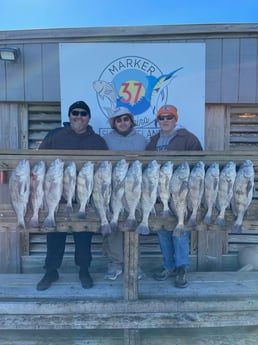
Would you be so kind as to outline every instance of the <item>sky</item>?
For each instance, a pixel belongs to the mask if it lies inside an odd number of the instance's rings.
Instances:
[[[13,30],[54,28],[104,27],[109,26],[131,26],[154,25],[197,24],[250,23],[258,23],[258,0],[129,0],[125,1],[121,0],[13,0],[0,0],[0,31]]]

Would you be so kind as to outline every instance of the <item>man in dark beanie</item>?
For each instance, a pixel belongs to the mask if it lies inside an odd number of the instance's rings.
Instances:
[[[83,101],[75,101],[69,108],[68,114],[70,122],[66,122],[63,127],[60,127],[50,131],[46,136],[39,147],[39,149],[72,150],[107,150],[108,148],[103,138],[94,132],[93,128],[88,124],[90,120],[91,114],[89,106]],[[37,285],[37,290],[45,290],[49,288],[51,284],[59,279],[58,269],[61,265],[65,248],[66,232],[49,232],[47,235],[47,253],[44,267],[46,271],[46,273]],[[88,270],[89,269],[92,257],[91,252],[91,241],[93,233],[91,232],[84,231],[82,232],[73,232],[75,247],[75,263],[79,268],[79,277],[83,288],[91,288],[93,285],[93,281]]]

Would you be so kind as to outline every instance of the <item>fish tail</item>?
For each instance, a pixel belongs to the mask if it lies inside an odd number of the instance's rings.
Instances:
[[[234,224],[232,227],[231,232],[234,233],[241,233],[242,231],[242,226],[239,224]]]
[[[107,235],[111,234],[112,230],[110,224],[104,224],[100,226],[100,231],[103,236],[107,236]]]
[[[137,222],[135,218],[131,219],[133,218],[127,218],[125,222],[124,223],[124,228],[129,229],[135,229],[137,226]]]
[[[168,218],[172,216],[172,212],[168,209],[169,210],[164,210],[162,214],[162,218]]]
[[[47,228],[55,227],[56,226],[55,221],[55,220],[52,216],[48,216],[44,221],[44,222],[43,226]]]
[[[150,232],[149,227],[143,224],[139,224],[136,229],[136,232],[139,234],[144,235],[148,235]]]
[[[24,232],[26,229],[25,223],[21,224],[23,223],[18,223],[16,227],[16,231],[19,232]]]
[[[119,229],[118,226],[117,222],[113,221],[111,221],[110,224],[111,232],[113,233],[114,232],[118,232]]]
[[[190,217],[189,221],[188,222],[188,226],[193,227],[195,227],[197,225],[196,218],[197,217]]]
[[[67,204],[64,210],[65,213],[69,215],[73,212],[73,208],[71,204]]]
[[[184,230],[184,225],[182,224],[177,224],[177,225],[173,231],[173,237],[179,237],[183,234]]]
[[[33,216],[30,221],[30,227],[33,228],[38,228],[39,227],[39,223],[38,218],[39,217]]]
[[[212,220],[211,215],[207,214],[206,214],[203,220],[204,224],[208,225],[212,224]]]
[[[216,225],[221,226],[225,226],[225,219],[219,216],[218,216],[215,222]]]
[[[80,219],[85,219],[86,217],[86,213],[82,211],[79,211],[77,215],[77,218]]]

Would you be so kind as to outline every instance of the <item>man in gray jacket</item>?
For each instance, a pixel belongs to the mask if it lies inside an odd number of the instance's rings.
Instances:
[[[147,139],[142,135],[138,133],[135,129],[136,124],[134,120],[134,117],[126,107],[118,107],[109,116],[109,124],[112,129],[109,134],[105,135],[104,138],[110,150],[145,150],[147,143]],[[105,254],[110,260],[107,273],[105,277],[106,279],[115,280],[123,271],[123,234],[121,231],[117,231],[103,238],[103,247]],[[140,278],[140,274],[138,271],[138,278]]]

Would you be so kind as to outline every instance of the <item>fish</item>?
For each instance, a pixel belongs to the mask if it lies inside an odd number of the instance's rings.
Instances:
[[[219,182],[218,193],[216,203],[216,208],[218,209],[219,213],[215,221],[215,224],[220,226],[224,226],[225,224],[225,213],[226,209],[230,207],[231,200],[233,195],[233,189],[234,183],[236,176],[236,165],[234,162],[230,161],[226,163],[226,164],[223,168],[220,173]]]
[[[111,109],[113,109],[113,111],[116,107],[116,104],[117,96],[114,83],[113,82],[109,82],[102,80],[97,80],[93,82],[93,87],[96,92],[100,97],[102,99],[104,99],[106,97],[110,102]]]
[[[112,217],[110,223],[111,229],[114,233],[114,231],[118,231],[118,221],[120,212],[124,209],[123,203],[123,199],[125,190],[125,179],[129,164],[125,159],[121,159],[121,160],[117,162],[113,170],[112,175],[112,187],[111,198],[110,202],[112,213]]]
[[[188,162],[185,161],[179,164],[179,165],[173,173],[171,181],[171,197],[170,206],[176,216],[178,221],[176,226],[172,233],[174,237],[180,236],[185,227],[184,222],[187,215],[187,206],[188,184],[190,172],[190,168]]]
[[[159,196],[163,206],[162,215],[163,218],[167,218],[172,215],[172,214],[169,207],[169,203],[171,192],[171,180],[173,172],[173,163],[170,161],[166,161],[168,162],[163,163],[161,167],[160,168],[159,178],[158,191]]]
[[[88,161],[84,163],[79,171],[77,178],[77,183],[76,181],[77,188],[76,192],[77,196],[77,200],[79,201],[79,208],[77,216],[77,218],[81,219],[85,219],[86,217],[86,207],[89,203],[93,190],[94,169],[94,165],[95,164],[90,161]]]
[[[100,231],[104,237],[112,232],[107,216],[109,211],[109,207],[111,195],[112,168],[111,162],[107,161],[102,161],[99,165],[94,175],[93,191],[92,195],[94,204],[100,218]]]
[[[44,182],[46,170],[46,166],[44,161],[40,160],[39,162],[35,163],[31,170],[30,179],[30,199],[29,197],[31,208],[33,213],[31,218],[30,221],[30,227],[35,228],[39,227],[39,210],[43,208],[44,202]]]
[[[216,162],[212,162],[214,163],[211,163],[206,171],[205,175],[204,186],[204,205],[207,209],[206,213],[203,219],[204,224],[208,224],[206,225],[212,224],[212,212],[216,202],[218,192],[219,182],[219,177],[220,173],[219,164]]]
[[[55,218],[55,213],[57,212],[62,195],[63,189],[63,180],[64,162],[58,158],[51,162],[49,167],[46,173],[44,185],[44,203],[48,212],[47,216],[44,221],[43,226],[48,228],[49,227],[56,227]]]
[[[236,219],[232,227],[232,232],[237,233],[241,233],[242,227],[243,218],[252,200],[253,195],[254,191],[254,178],[255,174],[253,165],[252,161],[248,160],[244,160],[240,166],[237,172],[233,188],[233,195],[231,204],[233,213],[235,215]]]
[[[137,226],[136,231],[139,234],[144,235],[148,235],[150,232],[148,221],[150,213],[153,211],[155,211],[154,206],[156,202],[158,189],[159,177],[160,165],[155,159],[146,166],[142,174],[142,190],[140,203],[142,212],[142,219],[139,225]]]
[[[175,73],[184,68],[182,67],[179,68],[167,74],[161,75],[158,77],[151,75],[146,76],[148,82],[147,86],[146,95],[145,94],[146,99],[150,101],[150,106],[153,112],[153,114],[156,114],[159,108],[164,104],[166,96],[166,92],[165,91],[171,82],[176,76]]]
[[[205,167],[205,164],[201,161],[199,161],[195,163],[190,172],[188,184],[188,188],[187,203],[188,208],[191,212],[191,214],[188,222],[188,226],[193,227],[197,226],[197,213],[202,201],[204,190]]]
[[[63,196],[66,201],[67,201],[66,206],[64,211],[69,215],[69,214],[73,212],[73,208],[72,201],[75,200],[76,180],[77,175],[76,164],[73,162],[69,162],[65,168],[64,170],[63,181]]]
[[[124,223],[124,228],[129,229],[134,229],[137,227],[136,212],[140,203],[141,194],[142,186],[142,164],[139,160],[135,160],[129,167],[125,177],[125,186],[124,199],[125,207],[128,211],[128,215]]]
[[[17,165],[10,175],[9,183],[9,187],[11,203],[16,214],[17,220],[17,230],[21,230],[21,231],[26,229],[25,222],[24,218],[27,210],[27,206],[29,201],[30,189],[30,165],[28,159],[20,160]]]

